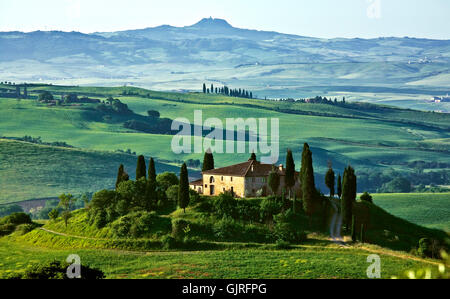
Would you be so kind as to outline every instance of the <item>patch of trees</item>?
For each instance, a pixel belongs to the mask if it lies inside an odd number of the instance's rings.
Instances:
[[[1,138],[13,140],[22,141],[30,143],[37,144],[53,146],[71,148],[75,148],[65,142],[60,141],[50,142],[46,142],[42,141],[41,137],[23,136],[25,137],[3,137]]]
[[[171,130],[172,120],[165,118],[159,118],[152,121],[151,120],[147,121],[134,119],[128,120],[123,124],[124,128],[125,128],[142,132],[152,134],[162,134],[173,135],[175,132]]]
[[[118,219],[124,223],[128,223],[131,218],[139,218],[136,223],[128,225],[127,232],[134,236],[145,234],[145,226],[155,219],[155,215],[151,213],[161,209],[172,208],[178,205],[181,208],[185,209],[189,204],[191,196],[195,196],[196,192],[189,189],[188,176],[186,164],[181,167],[179,179],[174,173],[167,172],[156,175],[155,164],[152,157],[149,161],[148,169],[146,166],[145,160],[143,156],[139,156],[137,162],[135,180],[131,180],[123,165],[120,166],[118,171],[115,190],[103,190],[94,194],[92,200],[89,205],[89,215],[91,223],[100,228],[114,222]],[[140,212],[132,217],[122,218],[127,215]],[[118,234],[125,234],[120,232],[116,230]]]
[[[22,213],[24,212],[22,207],[16,204],[12,204],[8,205],[0,206],[0,217],[4,217],[9,215],[13,213]]]
[[[49,262],[32,266],[22,273],[16,274],[18,273],[11,274],[5,278],[9,279],[34,279],[38,280],[57,279],[69,279],[67,272],[70,264],[66,262],[53,261]],[[104,274],[101,270],[84,265],[80,265],[80,279],[85,280],[94,280],[106,278]]]
[[[240,89],[230,89],[228,86],[216,87],[212,84],[208,88],[204,82],[202,89],[204,94],[219,94],[228,96],[232,97],[247,98],[253,98],[253,93],[250,91],[244,89],[238,88]]]
[[[111,97],[108,97],[108,98],[97,106],[96,109],[103,112],[109,113],[128,114],[133,113],[128,107],[126,104],[122,103],[119,99],[115,99]]]
[[[79,98],[77,94],[72,93],[70,94],[64,95],[63,94],[62,99],[65,104],[78,103],[88,103],[97,104],[101,102],[99,99],[93,99],[88,97],[82,96],[84,97]]]
[[[3,236],[8,235],[15,231],[19,231],[23,234],[28,232],[34,229],[38,224],[33,223],[31,219],[30,215],[22,212],[15,212],[10,215],[0,218],[0,237]]]
[[[54,101],[54,98],[51,92],[47,91],[43,91],[39,93],[38,97],[38,101],[44,103],[48,103]]]

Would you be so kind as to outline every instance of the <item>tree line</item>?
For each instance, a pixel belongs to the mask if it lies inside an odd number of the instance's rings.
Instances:
[[[250,91],[244,89],[238,88],[240,89],[231,89],[227,86],[219,87],[214,87],[213,83],[208,88],[204,82],[203,85],[202,89],[204,94],[219,94],[228,96],[232,97],[249,98],[253,98],[253,93]]]

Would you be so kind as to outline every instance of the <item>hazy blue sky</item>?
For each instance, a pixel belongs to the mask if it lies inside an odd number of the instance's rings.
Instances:
[[[150,27],[166,24],[177,26],[191,25],[202,18],[211,16],[225,19],[235,27],[275,31],[315,37],[358,37],[405,36],[450,39],[450,0],[271,0],[119,0],[0,0],[0,31],[13,31],[54,30],[90,32],[101,31],[112,31]]]

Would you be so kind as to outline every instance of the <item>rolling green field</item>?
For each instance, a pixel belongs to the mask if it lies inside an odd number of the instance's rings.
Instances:
[[[398,217],[405,219],[409,221],[423,226],[445,230],[448,232],[450,231],[450,193],[434,194],[425,193],[427,194],[373,194],[374,203]]]
[[[301,246],[293,250],[245,249],[220,251],[178,252],[134,252],[119,250],[63,249],[53,249],[30,245],[7,238],[1,238],[0,243],[0,277],[13,273],[22,271],[31,265],[54,260],[64,261],[71,254],[79,254],[82,264],[102,269],[105,273],[107,278],[121,278],[156,279],[160,278],[223,279],[283,279],[320,278],[324,279],[343,278],[367,278],[366,270],[369,265],[366,260],[371,253],[357,248],[340,248],[336,246],[327,247]],[[385,255],[381,255],[382,265],[382,278],[390,278],[398,275],[406,270],[421,267],[437,268],[424,262]]]
[[[10,140],[0,139],[0,171],[2,175],[0,182],[1,193],[0,198],[0,204],[21,201],[27,199],[34,199],[56,197],[63,193],[82,194],[86,192],[94,192],[104,188],[110,188],[114,186],[118,165],[124,164],[132,178],[136,163],[136,157],[128,154],[57,147]],[[155,163],[159,172],[170,171],[178,172],[178,168],[173,166],[161,163]]]
[[[224,122],[228,117],[259,118],[278,118],[280,122],[280,157],[278,163],[284,163],[286,148],[293,149],[298,168],[302,143],[307,142],[313,147],[315,172],[322,173],[326,172],[327,162],[331,160],[336,171],[340,173],[347,164],[351,164],[358,170],[384,170],[388,168],[399,171],[411,171],[404,163],[419,161],[450,163],[450,115],[369,105],[356,105],[338,106],[334,105],[280,102],[191,93],[180,93],[158,92],[135,88],[74,87],[66,86],[35,86],[28,89],[32,96],[43,90],[50,90],[56,97],[71,92],[101,99],[111,95],[126,103],[134,112],[144,116],[149,109],[159,110],[161,117],[173,118],[184,117],[193,122],[194,110],[202,109],[204,119],[215,116]],[[109,152],[97,155],[109,155],[108,173],[110,177],[104,180],[96,180],[96,186],[109,186],[106,181],[111,182],[120,159],[110,156],[110,152],[127,149],[166,161],[193,159],[202,160],[202,155],[196,153],[177,155],[170,150],[172,136],[144,133],[124,128],[120,122],[107,122],[86,107],[66,106],[48,107],[33,100],[20,100],[3,97],[0,101],[0,136],[10,137],[39,136],[46,142],[62,141],[81,149]],[[51,173],[38,175],[41,179],[38,187],[28,194],[15,191],[18,181],[8,185],[0,197],[0,202],[12,202],[47,196],[55,196],[55,190],[68,190],[94,189],[75,177],[66,179],[68,184],[60,184]],[[217,154],[215,156],[216,166],[223,166],[247,160],[249,154]],[[27,171],[27,163],[41,160],[39,152],[35,149],[31,152],[35,158],[19,159],[14,160],[14,165],[20,172]],[[27,149],[17,147],[12,151],[16,156],[28,157]],[[11,162],[2,162],[1,172],[8,171]],[[132,92],[133,96],[121,96],[124,90]],[[84,169],[90,174],[95,173],[94,169]],[[129,173],[135,168],[130,161]],[[49,159],[47,165],[54,163],[56,159]],[[48,169],[55,169],[58,165],[51,165]],[[79,175],[83,172],[74,171]],[[58,189],[54,185],[63,187]]]

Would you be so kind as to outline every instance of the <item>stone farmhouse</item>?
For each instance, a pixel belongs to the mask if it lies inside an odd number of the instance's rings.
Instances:
[[[269,164],[264,164],[254,160],[250,160],[246,162],[230,166],[202,172],[202,179],[190,183],[190,188],[195,190],[200,194],[211,196],[216,196],[228,191],[233,193],[237,197],[243,198],[248,197],[265,196],[272,193],[267,183],[268,177],[272,169],[273,165]],[[279,195],[285,187],[285,168],[281,165],[276,168],[280,176],[280,186],[278,190]],[[295,193],[300,188],[298,180],[299,172],[295,172],[296,184],[293,189]]]

